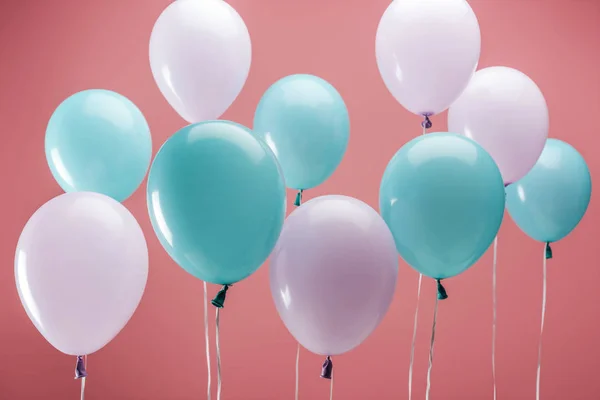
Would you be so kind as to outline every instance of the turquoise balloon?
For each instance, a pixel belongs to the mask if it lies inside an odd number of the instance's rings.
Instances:
[[[545,242],[555,242],[567,236],[578,224],[583,217],[589,204],[591,195],[591,178],[589,170],[583,157],[570,144],[554,139],[548,139],[541,155],[532,170],[522,179],[507,187],[507,208],[512,218],[520,228],[529,236],[538,241]]]
[[[162,245],[177,264],[194,276],[205,281],[217,284],[232,284],[249,276],[261,266],[274,248],[282,228],[285,215],[286,198],[284,181],[275,157],[268,147],[254,137],[248,129],[236,123],[225,121],[210,121],[191,125],[180,130],[167,140],[156,156],[150,170],[147,187],[147,202],[152,225]]]
[[[318,77],[310,75],[292,75],[279,80],[268,89],[259,102],[254,119],[253,132],[270,147],[277,157],[283,171],[287,187],[300,190],[316,187],[330,177],[342,160],[348,144],[350,127],[348,111],[341,96],[331,84]]]
[[[395,155],[386,168],[380,188],[380,206],[381,214],[393,233],[397,249],[402,258],[415,269],[425,275],[437,279],[444,279],[460,274],[476,262],[490,246],[500,227],[503,217],[505,202],[504,186],[500,171],[490,155],[478,144],[464,136],[448,133],[432,133],[414,139],[402,147]]]
[[[123,96],[112,91],[95,89],[79,92],[69,97],[60,104],[51,117],[46,130],[45,145],[46,158],[53,176],[65,192],[91,191],[107,195],[118,201],[122,201],[129,197],[139,186],[143,180],[149,167],[152,155],[152,141],[149,127],[142,113],[133,103]]]

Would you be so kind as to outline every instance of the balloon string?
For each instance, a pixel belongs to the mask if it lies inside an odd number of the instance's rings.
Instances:
[[[416,344],[416,338],[418,322],[418,317],[420,296],[421,292],[422,280],[423,275],[419,274],[418,286],[417,291],[417,303],[415,311],[413,329],[413,334],[411,348],[409,365],[408,384],[408,399],[411,400],[412,398],[412,380],[413,372],[414,356]]]
[[[210,362],[209,329],[208,306],[208,294],[207,285],[206,281],[203,282],[204,290],[204,319],[205,341],[205,348],[207,368],[207,400],[211,400],[211,366]]]
[[[216,308],[216,348],[217,370],[217,400],[220,400],[221,396],[222,384],[221,361],[220,344],[219,338],[220,318],[220,308]]]
[[[439,296],[436,298],[433,317],[432,329],[430,345],[429,356],[429,362],[427,374],[427,378],[426,397],[425,395],[426,400],[429,400],[430,393],[431,387],[431,374],[433,362],[434,349],[435,337],[436,325],[438,306],[439,300]]]
[[[333,369],[331,373],[330,384],[330,400],[333,400],[333,388],[334,382]]]
[[[295,368],[295,400],[299,400],[299,367],[300,349],[300,345],[298,342],[297,349],[296,359]]]
[[[84,400],[85,398],[85,391],[86,377],[84,376],[81,380],[81,387],[80,396],[80,400]],[[87,359],[87,355],[85,355],[84,358],[84,364],[87,371],[88,364]]]
[[[495,361],[496,347],[496,332],[497,310],[496,282],[497,266],[497,255],[498,237],[496,236],[494,240],[493,255],[492,282],[492,289],[493,311],[492,334],[492,354],[491,358],[492,362],[493,393],[493,399],[496,400],[497,396],[496,373],[496,365]]]
[[[542,296],[541,317],[540,334],[539,338],[538,351],[537,377],[536,382],[536,400],[540,400],[540,389],[541,367],[542,345],[542,338],[544,327],[546,309],[547,289],[547,259],[549,258],[547,254],[547,250],[546,245],[544,249],[543,260],[543,291]]]

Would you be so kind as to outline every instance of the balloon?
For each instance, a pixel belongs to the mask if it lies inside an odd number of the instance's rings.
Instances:
[[[158,18],[151,33],[149,48],[151,70],[159,89],[170,104],[181,117],[191,123],[217,119],[229,108],[241,91],[248,77],[251,61],[251,42],[248,30],[242,18],[228,3],[222,0],[178,0],[171,3]]]
[[[19,296],[30,319],[46,340],[61,352],[71,355],[88,355],[102,348],[116,336],[127,323],[136,309],[143,295],[148,275],[148,250],[142,230],[134,217],[123,205],[111,198],[98,193],[84,192],[65,193],[50,200],[37,210],[25,225],[18,242],[15,258],[15,276]]]
[[[271,86],[265,93],[259,103],[254,117],[254,133],[267,143],[276,155],[283,171],[287,186],[294,189],[309,189],[323,183],[335,170],[343,158],[349,139],[349,118],[347,109],[342,98],[335,88],[323,79],[310,75],[291,75],[280,80]]]
[[[381,214],[393,233],[398,251],[403,259],[420,273],[436,279],[448,278],[462,273],[480,258],[495,238],[503,219],[505,196],[501,175],[491,156],[475,142],[462,136],[450,133],[432,133],[414,139],[402,147],[395,155],[386,168],[380,188],[380,204]]]
[[[275,245],[285,219],[285,185],[275,157],[268,147],[254,137],[247,128],[229,121],[211,121],[188,126],[175,133],[162,147],[156,156],[150,170],[147,187],[147,200],[151,222],[162,245],[177,264],[191,274],[205,281],[218,284],[232,284],[249,276],[265,261]]]
[[[555,242],[567,236],[578,224],[584,215],[590,202],[591,192],[591,179],[589,170],[584,159],[571,145],[556,139],[548,139],[539,159],[531,171],[522,179],[507,187],[507,208],[512,218],[526,234],[536,240],[543,242]]]
[[[118,201],[122,201],[129,197],[139,186],[143,180],[149,167],[152,154],[152,142],[149,127],[141,111],[130,101],[120,94],[106,90],[87,90],[77,93],[64,100],[54,112],[47,126],[45,141],[46,158],[53,176],[65,192],[87,191],[100,193],[111,197]]]
[[[398,260],[392,235],[385,223],[375,210],[359,200],[347,196],[333,195],[314,198],[295,210],[287,219],[279,240],[270,260],[270,286],[277,309],[286,327],[300,344],[314,353],[329,356],[342,354],[356,347],[370,335],[383,318],[392,300],[396,284],[398,269]]]
[[[488,151],[499,166],[505,185],[513,183],[523,177],[533,166],[541,154],[548,135],[549,123],[548,110],[543,94],[535,83],[520,71],[505,67],[491,67],[480,70],[476,73],[465,91],[449,110],[448,119],[449,130],[462,134],[476,141]]]
[[[477,66],[480,54],[481,40],[478,20],[466,0],[394,0],[388,7],[381,19],[376,33],[376,56],[380,73],[387,88],[400,104],[415,114],[428,116],[442,112],[456,100],[467,85]]]

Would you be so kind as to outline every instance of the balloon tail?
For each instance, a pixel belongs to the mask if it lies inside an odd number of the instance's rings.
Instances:
[[[230,286],[230,285],[225,284],[222,288],[217,294],[211,301],[212,305],[218,308],[222,308],[224,307],[224,303],[226,299],[226,294]]]
[[[86,367],[87,360],[87,356],[77,356],[76,366],[75,373],[75,379],[81,379],[81,383],[80,400],[84,400],[85,392],[85,386],[87,374]]]
[[[429,355],[429,363],[428,367],[427,376],[426,397],[425,395],[426,400],[429,400],[430,393],[431,387],[431,374],[433,363],[434,348],[435,340],[436,324],[439,299],[439,295],[436,299],[435,304],[433,318],[431,338],[430,344]]]
[[[295,370],[295,400],[299,400],[299,367],[300,349],[300,345],[298,342],[297,349],[296,359]]]
[[[208,308],[208,297],[207,284],[204,280],[204,319],[205,341],[205,348],[207,368],[207,400],[211,400],[211,367],[210,360],[209,331]]]
[[[408,399],[412,400],[412,378],[413,372],[414,356],[416,344],[416,338],[418,322],[418,317],[420,296],[422,283],[422,279],[423,275],[419,274],[418,286],[417,291],[417,303],[415,311],[414,321],[413,328],[413,334],[411,346],[410,359],[409,363],[408,386]]]
[[[536,400],[540,400],[540,389],[541,367],[542,345],[542,339],[544,328],[545,317],[546,309],[547,287],[547,266],[548,252],[549,244],[547,243],[544,251],[543,266],[543,286],[542,295],[541,316],[541,320],[538,350],[537,376],[536,381]]]
[[[498,237],[494,238],[493,256],[492,279],[492,291],[493,311],[492,334],[492,357],[491,355],[492,367],[493,391],[493,400],[496,400],[497,396],[496,373],[495,352],[496,354],[496,332],[497,310],[496,282],[497,266],[497,255]]]
[[[221,308],[217,306],[216,311],[216,348],[217,370],[217,400],[221,399],[222,382],[221,363],[220,341],[219,340],[220,316],[220,312]]]
[[[432,127],[432,123],[430,119],[428,114],[426,114],[424,115],[424,119],[421,123],[421,125],[424,129],[424,133],[426,133],[426,130],[431,128]]]
[[[448,298],[448,296],[446,290],[442,284],[441,281],[441,279],[437,279],[437,299],[440,300],[444,300]]]
[[[545,259],[552,259],[553,255],[552,250],[550,244],[550,242],[547,242],[545,246]]]
[[[330,356],[327,356],[322,366],[322,371],[320,377],[326,379],[332,379],[333,364]]]
[[[303,189],[300,189],[297,194],[294,204],[295,206],[299,206],[303,203],[302,202]]]

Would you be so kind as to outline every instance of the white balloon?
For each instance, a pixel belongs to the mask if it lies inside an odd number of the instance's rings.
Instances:
[[[178,0],[173,2],[165,9],[156,22],[152,31],[149,48],[150,64],[157,85],[171,106],[188,122],[193,123],[219,118],[230,106],[242,90],[248,76],[251,62],[251,42],[249,33],[243,19],[225,0]]]
[[[474,140],[487,150],[499,166],[505,185],[513,183],[525,176],[536,163],[544,148],[549,131],[549,115],[546,102],[541,91],[534,81],[518,70],[506,67],[489,67],[476,72],[468,86],[459,98],[450,108],[448,116],[448,131],[464,135]]]
[[[480,54],[481,38],[477,18],[466,0],[395,0],[387,8],[379,24],[376,37],[376,56],[380,73],[386,86],[399,103],[412,112],[419,115],[432,115],[444,111],[456,100],[467,85],[477,66]]]

